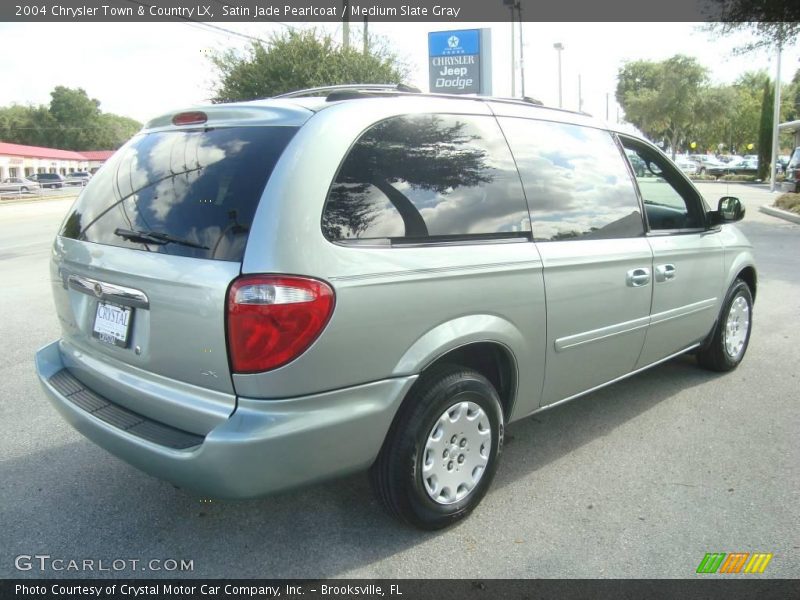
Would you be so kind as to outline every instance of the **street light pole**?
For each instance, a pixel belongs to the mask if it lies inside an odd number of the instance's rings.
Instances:
[[[771,181],[769,190],[773,193],[776,189],[777,162],[779,147],[779,132],[781,84],[781,61],[782,39],[779,39],[777,50],[777,61],[775,83],[773,115],[773,128],[770,177]]]
[[[519,0],[515,4],[518,13],[519,25],[519,35],[520,57],[520,68],[521,90],[521,96],[525,98],[525,75],[524,71],[525,65],[524,66],[523,35],[523,21],[521,11],[521,1]]]
[[[349,49],[350,34],[349,29],[349,18],[348,14],[349,8],[349,0],[343,0],[342,4],[343,6],[343,21],[342,25],[343,43],[343,47],[345,50]]]
[[[516,49],[515,34],[514,11],[513,3],[510,4],[511,18],[510,26],[511,24],[511,96],[512,98],[516,96]]]
[[[516,66],[515,62],[516,56],[515,25],[515,8],[518,12],[520,25],[520,58],[521,80],[522,95],[524,98],[524,72],[523,59],[522,36],[522,26],[521,7],[520,0],[503,0],[503,4],[509,7],[511,19],[510,23],[511,27],[511,97],[516,97]]]
[[[561,53],[564,48],[563,44],[559,42],[553,44],[553,48],[557,50],[558,60],[558,88],[559,108],[563,108],[562,87],[562,72]]]

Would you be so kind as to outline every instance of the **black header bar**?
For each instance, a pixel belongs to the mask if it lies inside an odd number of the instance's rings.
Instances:
[[[146,22],[169,21],[234,22],[333,22],[343,20],[346,5],[349,20],[361,23],[365,17],[372,22],[503,22],[511,21],[511,3],[518,3],[523,21],[538,22],[610,22],[619,21],[630,22],[723,21],[733,6],[751,0],[571,0],[567,3],[548,0],[3,0],[0,4],[0,21],[23,22]],[[765,20],[779,20],[786,17],[782,0],[764,0],[756,10],[765,10]],[[598,43],[602,42],[602,32],[598,32]]]

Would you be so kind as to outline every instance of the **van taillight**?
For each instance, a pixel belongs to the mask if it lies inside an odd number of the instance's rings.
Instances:
[[[330,286],[321,281],[304,277],[255,275],[240,277],[232,284],[228,294],[227,311],[227,328],[228,344],[233,371],[239,373],[249,373],[271,370],[286,364],[299,356],[314,342],[326,325],[332,313],[334,304],[334,292]]]

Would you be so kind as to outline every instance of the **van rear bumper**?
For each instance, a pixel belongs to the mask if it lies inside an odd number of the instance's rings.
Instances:
[[[203,436],[182,432],[115,405],[113,399],[100,396],[73,378],[64,366],[57,341],[38,350],[35,358],[37,373],[46,395],[58,411],[75,429],[100,446],[143,471],[178,485],[214,498],[246,498],[260,496],[365,469],[374,461],[403,398],[417,376],[393,378],[357,386],[293,399],[265,400],[238,398],[237,407],[230,417]]]

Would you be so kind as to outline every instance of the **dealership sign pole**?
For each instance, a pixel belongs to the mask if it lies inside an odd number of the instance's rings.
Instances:
[[[429,85],[431,93],[470,94],[491,95],[492,84],[491,67],[491,29],[478,29],[429,32],[428,37],[429,63]]]

